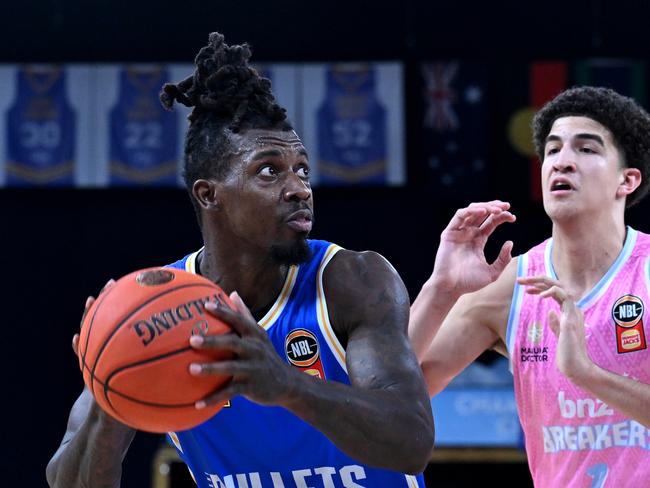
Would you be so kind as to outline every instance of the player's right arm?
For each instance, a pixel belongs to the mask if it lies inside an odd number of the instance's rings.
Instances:
[[[446,316],[426,350],[418,357],[430,395],[434,396],[445,388],[448,383],[487,349],[494,349],[502,354],[507,355],[504,341],[507,322],[516,275],[516,260],[512,260],[496,281],[475,292],[461,296]],[[435,327],[436,324],[429,322],[430,327]]]
[[[67,429],[60,446],[48,464],[46,470],[47,481],[51,488],[113,488],[121,486],[122,461],[135,434],[134,430],[112,419],[98,406],[89,390],[86,387],[73,406],[68,420]]]
[[[71,409],[65,434],[59,447],[47,466],[46,471],[47,482],[51,488],[115,488],[120,486],[123,459],[135,435],[136,431],[113,419],[101,409],[88,389],[85,388]],[[72,341],[73,352],[78,355],[79,334],[75,334]],[[88,296],[81,323],[95,299]],[[115,284],[114,280],[109,280],[104,289]]]
[[[430,394],[435,394],[485,350],[496,345],[503,336],[500,327],[504,330],[517,268],[511,260],[512,242],[505,242],[494,264],[488,264],[484,255],[484,248],[488,238],[497,226],[505,222],[512,222],[516,219],[509,211],[509,203],[500,201],[470,204],[467,208],[458,210],[442,234],[432,274],[413,303],[409,323],[409,337],[422,367]]]

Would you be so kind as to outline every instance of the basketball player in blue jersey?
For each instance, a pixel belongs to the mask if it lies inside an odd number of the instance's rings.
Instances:
[[[231,403],[203,425],[168,434],[200,488],[265,487],[284,488],[423,487],[422,475],[433,446],[433,420],[422,374],[407,338],[409,296],[395,269],[377,253],[348,251],[328,242],[307,239],[313,223],[313,202],[309,179],[309,164],[305,148],[272,96],[269,82],[248,66],[249,46],[227,46],[219,33],[213,33],[197,56],[195,73],[177,85],[166,84],[160,99],[170,109],[175,101],[193,107],[186,142],[184,175],[200,224],[205,246],[172,265],[206,276],[230,293],[236,305],[235,311],[209,304],[206,309],[232,326],[234,334],[192,338],[192,348],[233,351],[234,360],[191,365],[192,375],[233,375],[229,386],[198,402],[197,409],[226,399]],[[120,486],[121,462],[136,432],[105,415],[86,389],[73,406],[63,442],[46,469],[51,487]]]

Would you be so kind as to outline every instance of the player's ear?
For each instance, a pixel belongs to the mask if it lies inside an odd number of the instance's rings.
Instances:
[[[616,194],[617,197],[621,198],[629,195],[637,189],[641,183],[642,179],[641,171],[637,168],[627,167],[629,168],[624,168],[621,172],[621,176],[618,188]]]
[[[214,181],[203,179],[197,179],[192,186],[192,194],[201,207],[207,210],[216,210],[219,206],[217,186]]]

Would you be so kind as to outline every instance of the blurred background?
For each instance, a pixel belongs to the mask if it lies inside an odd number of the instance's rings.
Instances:
[[[312,235],[355,250],[374,249],[394,263],[414,298],[431,271],[439,235],[456,208],[485,198],[509,200],[519,221],[497,231],[486,252],[492,258],[505,239],[513,239],[517,255],[548,236],[551,229],[540,202],[539,166],[530,141],[530,122],[533,112],[562,89],[578,84],[608,85],[646,105],[650,6],[643,0],[493,2],[451,1],[206,1],[38,0],[3,5],[0,28],[0,263],[6,275],[2,287],[4,449],[0,461],[1,486],[45,487],[44,467],[60,442],[71,405],[83,386],[71,345],[87,295],[95,295],[106,281],[138,268],[170,263],[202,245],[191,205],[178,176],[187,111],[163,112],[156,101],[161,84],[190,75],[192,60],[212,30],[223,32],[229,44],[249,42],[257,68],[272,80],[275,92],[308,148],[314,169],[316,224]],[[531,486],[506,361],[488,352],[433,401],[438,448],[426,473],[428,486],[473,486],[477,480],[508,477],[518,486]],[[181,488],[189,485],[187,474],[157,436],[139,435],[126,459],[123,487]],[[648,233],[647,201],[628,212],[628,223]]]

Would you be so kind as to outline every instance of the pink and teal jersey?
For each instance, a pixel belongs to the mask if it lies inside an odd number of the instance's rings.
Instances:
[[[557,341],[548,325],[547,316],[550,309],[559,312],[559,307],[554,300],[526,294],[523,286],[515,284],[506,335],[520,419],[523,427],[529,466],[536,487],[635,487],[650,486],[650,430],[571,382],[559,372],[555,362]],[[612,266],[593,289],[576,304],[584,312],[587,349],[592,360],[602,368],[645,384],[650,384],[650,351],[647,346],[649,317],[645,309],[649,302],[650,270],[650,236],[628,227],[624,246]],[[546,275],[557,279],[551,260],[553,241],[549,239],[518,258],[518,276]]]

